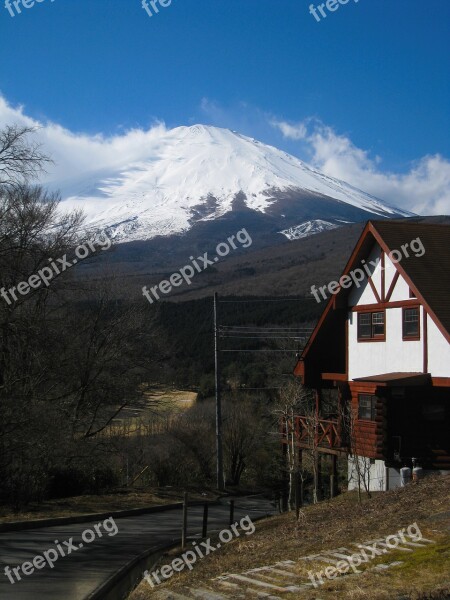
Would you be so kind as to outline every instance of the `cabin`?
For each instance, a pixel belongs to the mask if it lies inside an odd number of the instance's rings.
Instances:
[[[315,450],[321,454],[348,457],[348,487],[355,490],[362,476],[369,491],[383,491],[399,486],[401,467],[418,465],[426,471],[450,472],[450,226],[420,222],[386,220],[368,222],[338,282],[313,290],[317,300],[327,297],[324,310],[296,365],[295,372],[305,387],[313,390],[316,400]],[[295,415],[295,439],[299,449],[311,447],[305,415]]]

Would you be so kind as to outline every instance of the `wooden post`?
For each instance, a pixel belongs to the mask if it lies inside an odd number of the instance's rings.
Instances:
[[[318,451],[316,452],[317,462],[317,499],[318,501],[322,500],[322,486],[323,482],[322,475],[322,453]]]
[[[234,500],[230,500],[230,511],[229,524],[230,526],[233,524],[234,520],[234,514],[235,502]]]
[[[319,451],[315,449],[314,454],[314,499],[317,503],[321,498],[321,483],[322,479],[321,474],[321,455]]]
[[[298,459],[299,463],[298,467],[299,471],[299,476],[300,502],[300,506],[302,507],[304,503],[304,483],[303,478],[301,474],[303,467],[303,450],[299,447],[298,454]]]
[[[187,526],[188,498],[188,493],[186,492],[184,493],[183,508],[183,515],[182,536],[182,550],[184,550],[186,545],[187,533]]]
[[[283,460],[282,481],[281,502],[281,512],[287,512],[288,508],[288,488],[289,484],[288,479],[288,461],[287,457],[288,453],[288,447],[287,449],[288,438],[286,444],[282,444]]]
[[[208,508],[209,508],[207,501],[204,505],[203,515],[202,538],[206,538],[207,536],[208,513]]]
[[[301,501],[300,492],[300,478],[298,470],[295,473],[295,504],[296,520],[298,523],[300,512]]]
[[[337,455],[332,455],[332,475],[331,475],[333,483],[332,488],[331,485],[331,479],[330,482],[330,494],[332,498],[336,496],[338,493],[338,478],[337,459]]]

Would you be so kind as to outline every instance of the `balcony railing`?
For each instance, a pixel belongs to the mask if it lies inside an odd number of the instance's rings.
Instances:
[[[286,441],[287,437],[294,434],[294,438],[297,445],[304,448],[318,449],[322,448],[333,449],[342,449],[343,447],[339,421],[331,419],[316,419],[312,417],[302,416],[294,416],[293,423],[291,418],[284,422],[282,429],[283,441]]]

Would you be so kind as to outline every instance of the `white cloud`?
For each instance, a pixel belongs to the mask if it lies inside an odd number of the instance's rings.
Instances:
[[[234,117],[234,124],[249,135],[249,129],[262,137],[267,137],[265,128],[271,131],[278,130],[285,140],[290,140],[301,145],[301,151],[306,151],[312,164],[326,174],[343,180],[395,206],[421,214],[450,214],[450,161],[439,154],[422,157],[414,162],[407,173],[395,173],[383,171],[380,157],[371,157],[367,151],[357,147],[349,138],[336,132],[315,119],[307,119],[301,122],[290,123],[241,103],[238,111],[240,118]],[[90,181],[97,181],[103,171],[109,176],[130,164],[145,159],[147,148],[153,151],[159,140],[164,138],[167,132],[165,125],[159,122],[147,130],[135,129],[114,136],[92,135],[74,133],[52,122],[40,122],[27,116],[23,107],[13,107],[0,95],[0,127],[14,123],[40,128],[36,135],[46,152],[56,161],[42,181],[52,187],[61,189],[64,197],[69,196],[80,188],[80,180],[88,192]],[[200,106],[216,125],[226,127],[230,122],[226,110],[205,98]],[[250,121],[246,116],[248,111],[255,117]]]
[[[311,157],[312,164],[326,174],[343,180],[393,205],[420,214],[450,214],[450,161],[439,154],[422,157],[413,163],[407,173],[400,174],[382,171],[380,157],[371,158],[368,152],[357,147],[348,137],[338,134],[331,128],[317,121],[292,124],[283,121],[271,119],[271,124],[281,132],[284,138],[292,140],[301,140],[306,145]]]
[[[289,139],[296,140],[304,140],[307,136],[307,126],[302,122],[294,124],[290,124],[283,121],[279,121],[273,120],[269,123],[273,126],[278,128],[282,133],[284,137]]]
[[[29,117],[24,112],[23,107],[11,107],[4,98],[0,96],[0,128],[8,124],[15,124],[38,128],[35,137],[38,142],[42,144],[43,150],[54,160],[54,164],[48,168],[47,174],[43,176],[42,181],[64,191],[70,189],[72,183],[81,177],[87,180],[89,175],[105,171],[110,173],[142,158],[147,146],[154,145],[155,140],[161,139],[167,130],[164,124],[158,123],[147,131],[136,129],[112,136],[76,134],[52,122],[43,123]]]

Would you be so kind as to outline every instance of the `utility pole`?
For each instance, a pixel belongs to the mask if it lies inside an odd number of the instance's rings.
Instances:
[[[214,292],[214,330],[215,352],[215,388],[216,410],[216,442],[217,464],[217,486],[218,490],[223,491],[224,487],[223,456],[222,441],[222,417],[221,396],[220,383],[219,338],[218,311],[218,294]]]

